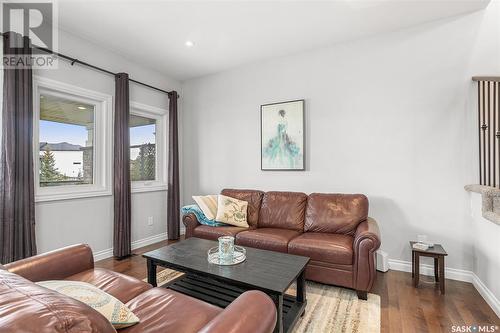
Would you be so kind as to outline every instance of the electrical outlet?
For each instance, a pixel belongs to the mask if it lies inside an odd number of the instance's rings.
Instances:
[[[149,216],[148,219],[148,226],[153,226],[154,222],[153,216]]]

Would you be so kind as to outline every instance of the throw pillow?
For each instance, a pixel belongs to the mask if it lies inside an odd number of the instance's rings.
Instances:
[[[125,328],[133,325],[139,322],[139,318],[119,300],[100,289],[88,283],[79,281],[55,280],[51,280],[49,281],[45,281],[37,282],[38,285],[55,291],[82,302],[93,308],[104,316],[112,324],[115,329]]]
[[[210,220],[214,220],[216,216],[217,212],[217,195],[207,195],[205,196],[192,196],[192,197],[196,203],[200,208],[208,219]]]
[[[240,227],[244,227],[248,228],[249,226],[247,222],[247,212],[248,202],[241,200],[222,195],[218,195],[218,202],[216,218],[217,221],[236,226]]]

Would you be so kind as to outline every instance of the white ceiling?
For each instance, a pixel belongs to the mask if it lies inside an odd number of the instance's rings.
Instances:
[[[325,1],[114,1],[79,1],[59,0],[59,25],[62,29],[119,53],[130,60],[138,62],[179,80],[184,80],[220,71],[260,60],[299,52],[378,33],[396,30],[429,21],[471,12],[485,8],[490,0],[420,0],[416,1],[396,0],[391,1],[349,0]],[[185,40],[192,40],[196,46],[189,48],[185,46]]]

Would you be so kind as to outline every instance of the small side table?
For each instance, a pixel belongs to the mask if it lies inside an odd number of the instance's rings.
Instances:
[[[441,294],[445,295],[445,270],[444,257],[448,255],[444,248],[439,244],[434,244],[434,246],[426,250],[419,250],[413,248],[413,244],[417,242],[414,241],[410,241],[410,246],[412,250],[412,275],[414,286],[418,288],[420,271],[419,269],[420,261],[420,256],[430,257],[434,258],[434,271],[435,281],[439,283],[440,289]]]

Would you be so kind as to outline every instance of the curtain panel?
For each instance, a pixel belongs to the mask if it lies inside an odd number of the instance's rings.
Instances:
[[[29,65],[14,67],[4,68],[2,130],[1,154],[0,159],[0,262],[4,264],[31,256],[36,254],[35,225],[33,152],[33,99],[32,70]],[[31,47],[29,38],[12,32],[3,35],[3,48],[4,56],[14,56],[31,55]]]
[[[130,108],[129,97],[129,78],[127,73],[120,73],[115,76],[115,102],[114,125],[114,181],[113,185],[114,193],[114,223],[113,246],[113,255],[120,258],[131,255],[131,196],[130,173],[130,146],[129,123]]]
[[[178,95],[176,91],[173,91],[168,94],[169,100],[169,133],[168,168],[168,181],[167,204],[167,235],[169,240],[175,240],[179,239],[180,233],[180,215],[179,170],[178,143],[178,122],[177,105]]]

